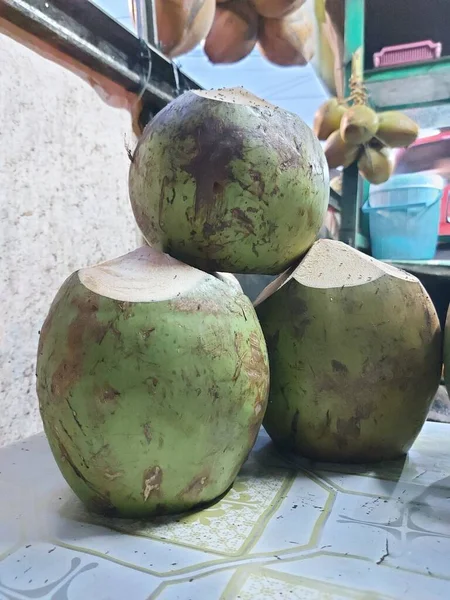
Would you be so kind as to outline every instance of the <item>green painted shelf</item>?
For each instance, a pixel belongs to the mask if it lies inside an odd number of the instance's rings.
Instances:
[[[446,56],[440,59],[409,64],[387,68],[380,68],[368,71],[364,73],[365,83],[373,106],[379,110],[394,109],[398,110],[422,107],[435,106],[441,104],[446,104],[450,102],[450,57]]]

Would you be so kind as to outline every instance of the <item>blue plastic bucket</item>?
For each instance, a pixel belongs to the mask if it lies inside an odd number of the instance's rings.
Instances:
[[[387,183],[377,186],[371,186],[368,200],[361,209],[369,215],[369,220],[372,255],[379,259],[402,260],[429,260],[433,258],[437,249],[440,208],[440,201],[445,181],[440,176],[426,173],[415,173],[411,174],[393,176]]]

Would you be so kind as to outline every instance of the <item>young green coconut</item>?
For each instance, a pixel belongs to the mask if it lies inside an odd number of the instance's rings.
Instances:
[[[386,148],[378,148],[371,145],[365,145],[358,161],[358,169],[361,175],[371,184],[380,184],[386,182],[391,176],[393,169],[393,163],[389,155],[389,150]]]
[[[266,408],[269,379],[266,345],[254,309],[235,281],[207,274],[148,247],[144,247],[120,258],[75,272],[62,286],[51,307],[40,336],[37,366],[37,390],[44,427],[54,456],[63,475],[73,490],[88,507],[109,514],[132,517],[182,511],[215,499],[229,488],[253,445]]]
[[[352,74],[350,81],[351,94],[349,100],[353,103],[345,112],[340,121],[340,131],[342,139],[348,144],[355,146],[368,143],[375,135],[377,131],[379,123],[379,118],[376,112],[368,106],[368,96],[362,80],[356,74]]]
[[[330,98],[322,104],[316,112],[314,118],[313,131],[319,140],[325,141],[335,132],[339,130],[341,121],[346,109],[345,103],[337,98]]]
[[[131,203],[139,227],[150,245],[168,252],[180,260],[207,271],[279,274],[312,245],[321,226],[327,209],[329,193],[329,175],[324,153],[316,137],[300,118],[239,88],[207,91],[191,91],[183,94],[159,112],[147,126],[138,144],[130,167],[129,186]]]
[[[378,115],[368,106],[363,104],[352,106],[347,109],[342,117],[340,124],[340,131],[342,139],[348,144],[357,145],[364,144],[370,141],[376,133],[378,128]]]
[[[328,166],[330,169],[339,167],[340,166],[347,167],[356,161],[361,153],[363,148],[362,146],[356,146],[345,142],[342,138],[339,129],[330,135],[325,143],[324,150]]]
[[[297,267],[288,271],[267,287],[256,301],[255,305],[267,342],[271,372],[270,397],[264,425],[276,445],[283,449],[319,460],[360,462],[379,461],[397,458],[408,451],[421,429],[440,381],[441,369],[441,333],[438,317],[429,296],[416,278],[393,267],[375,260],[340,242],[319,239]]]
[[[444,375],[445,385],[448,393],[450,396],[450,306],[447,312],[445,324],[444,339]]]
[[[384,145],[391,147],[406,147],[412,144],[417,138],[419,134],[419,128],[418,124],[405,114],[397,111],[389,111],[379,114],[379,121],[376,136]]]

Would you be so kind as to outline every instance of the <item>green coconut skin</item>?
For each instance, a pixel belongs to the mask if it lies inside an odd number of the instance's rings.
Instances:
[[[241,90],[214,91],[218,99],[205,98],[194,92],[187,92],[161,110],[147,126],[138,144],[130,167],[129,182],[130,199],[136,220],[144,236],[151,246],[164,250],[180,260],[209,272],[254,273],[279,274],[312,245],[321,226],[327,209],[329,176],[325,157],[320,144],[312,132],[300,118],[280,108],[275,107]],[[229,98],[230,92],[236,95],[236,101],[221,101]]]
[[[438,318],[431,301],[419,281],[401,281],[387,274],[376,280],[359,285],[320,289],[299,283],[294,277],[257,306],[257,313],[266,336],[271,373],[269,402],[264,421],[264,426],[276,445],[283,450],[318,460],[330,462],[372,462],[394,459],[406,454],[422,428],[440,381],[442,359],[441,336]],[[316,264],[318,271],[328,268],[326,264]]]
[[[63,284],[53,303],[40,335],[37,366],[37,389],[44,428],[57,464],[70,487],[89,508],[110,515],[137,517],[183,511],[216,498],[229,488],[253,445],[266,408],[269,382],[267,353],[264,338],[251,303],[239,290],[207,274],[193,290],[167,301],[143,302],[122,302],[93,293],[82,284],[77,272]]]
[[[450,306],[449,308],[446,317],[444,337],[444,361],[444,376],[445,384],[447,391],[450,396]]]

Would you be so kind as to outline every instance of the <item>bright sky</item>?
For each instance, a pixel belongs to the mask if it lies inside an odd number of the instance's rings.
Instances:
[[[288,110],[298,114],[311,127],[314,113],[326,96],[325,92],[311,67],[278,67],[271,64],[261,56],[256,50],[248,57],[242,61],[233,65],[219,66],[210,64],[200,46],[187,55],[182,57],[176,61],[183,71],[205,88],[243,86],[252,92]],[[131,29],[132,25],[129,13],[127,0],[94,0],[94,2],[125,26]]]

